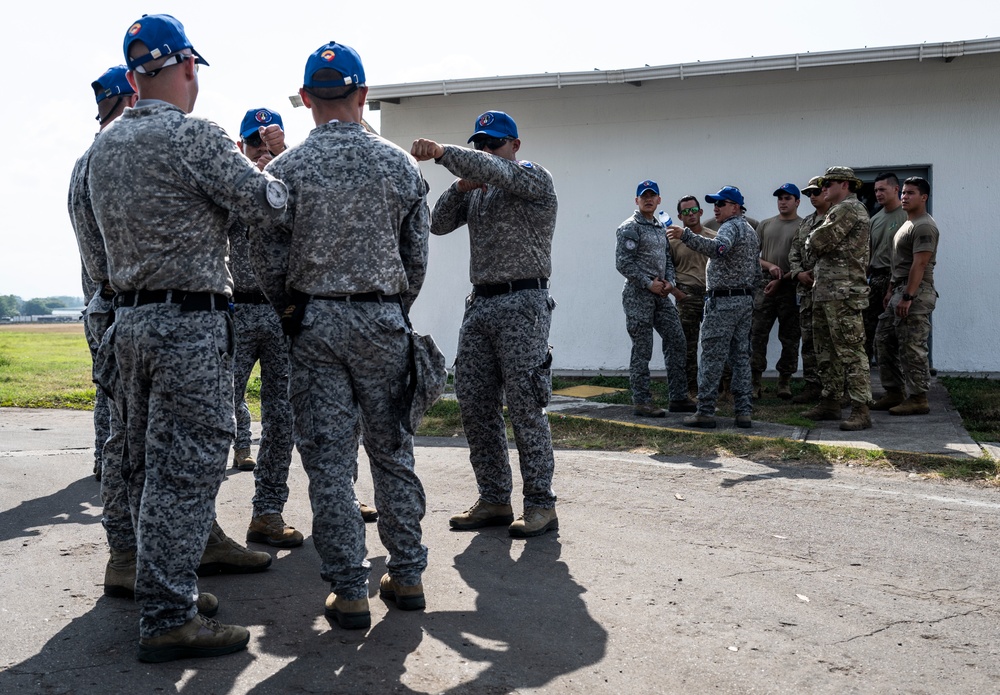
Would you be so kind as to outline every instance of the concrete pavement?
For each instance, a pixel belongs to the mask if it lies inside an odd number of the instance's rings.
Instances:
[[[898,474],[828,465],[812,467],[729,458],[700,459],[633,453],[558,451],[555,483],[561,530],[536,539],[513,541],[502,527],[467,534],[448,531],[447,517],[471,504],[476,493],[463,441],[421,439],[416,458],[429,500],[423,529],[431,560],[425,579],[428,610],[407,614],[372,598],[373,626],[368,632],[343,631],[323,619],[324,585],[311,539],[306,477],[296,454],[286,519],[308,534],[303,548],[277,551],[272,569],[260,575],[204,578],[201,587],[221,597],[220,620],[249,626],[252,636],[248,651],[220,658],[149,665],[136,662],[137,612],[131,602],[103,597],[101,585],[107,553],[100,517],[99,486],[91,477],[91,413],[1,409],[0,422],[0,693],[280,692],[629,693],[995,693],[1000,683],[1000,577],[995,560],[1000,550],[1000,498],[995,490]],[[246,533],[253,476],[229,471],[216,504],[221,525],[236,539]],[[384,568],[385,551],[369,525],[372,593]],[[358,498],[371,501],[370,477],[362,471]]]

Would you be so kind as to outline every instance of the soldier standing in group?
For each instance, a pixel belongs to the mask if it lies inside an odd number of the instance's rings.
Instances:
[[[893,240],[896,232],[907,219],[907,212],[902,208],[899,194],[900,190],[898,178],[892,173],[881,173],[876,176],[874,187],[876,202],[882,207],[871,219],[870,244],[871,253],[868,270],[869,296],[869,304],[864,313],[864,321],[866,337],[865,348],[870,363],[877,363],[878,359],[875,345],[877,328],[883,308],[883,299],[888,293],[892,278],[892,262]]]
[[[413,436],[408,430],[410,404],[405,401],[412,353],[406,313],[420,291],[426,270],[429,226],[426,185],[414,160],[405,151],[363,128],[362,116],[368,91],[361,59],[352,48],[331,41],[308,56],[300,96],[316,125],[304,142],[276,158],[266,169],[287,183],[296,205],[291,229],[251,229],[251,259],[266,296],[282,314],[282,327],[290,337],[290,396],[294,413],[295,442],[308,476],[313,515],[313,540],[321,558],[321,576],[331,587],[324,613],[345,629],[365,629],[371,625],[364,523],[352,484],[358,456],[358,417],[363,418],[364,445],[371,464],[380,538],[388,553],[379,594],[403,610],[420,610],[426,605],[421,580],[428,559],[420,524],[425,511],[425,492],[414,470]]]
[[[686,347],[677,309],[668,298],[672,293],[679,302],[686,296],[675,287],[676,277],[664,227],[654,214],[661,201],[657,183],[648,179],[637,186],[635,201],[638,209],[617,228],[616,269],[627,279],[621,293],[627,330],[632,342],[629,376],[635,415],[649,417],[664,417],[666,411],[653,405],[650,384],[649,362],[652,356],[654,328],[660,336],[668,378],[670,412],[695,412],[695,404],[687,398],[684,374],[686,363]]]
[[[449,518],[450,527],[461,530],[508,524],[511,537],[532,537],[559,528],[552,485],[554,460],[548,420],[544,409],[551,395],[551,354],[548,340],[554,301],[548,294],[552,244],[558,203],[551,175],[536,163],[515,159],[521,144],[514,120],[502,111],[488,111],[479,116],[470,140],[477,151],[418,138],[410,151],[420,161],[434,160],[459,177],[439,198],[433,211],[432,234],[447,234],[467,224],[470,238],[470,276],[475,289],[468,299],[460,333],[456,362],[455,387],[480,497],[468,511]],[[524,514],[512,523],[512,481],[503,411],[506,402],[516,440],[523,482]]]
[[[805,249],[805,240],[812,231],[824,221],[829,205],[825,200],[820,185],[822,178],[818,176],[810,179],[806,187],[802,188],[801,193],[808,196],[815,211],[802,220],[789,250],[789,269],[785,279],[795,284],[798,304],[801,339],[801,352],[805,385],[803,392],[793,397],[791,402],[797,404],[814,403],[820,398],[822,390],[819,379],[813,329],[813,306],[812,291],[814,282],[813,271],[816,259]]]
[[[228,243],[221,207],[256,225],[268,226],[284,220],[287,190],[281,182],[258,172],[218,125],[189,116],[198,95],[197,65],[205,63],[185,35],[181,23],[169,15],[147,15],[132,23],[123,42],[129,78],[140,100],[94,142],[89,161],[89,193],[98,229],[89,231],[80,246],[88,272],[95,281],[108,280],[117,293],[115,319],[101,347],[113,352],[120,377],[128,457],[123,463],[137,539],[135,597],[140,606],[139,660],[156,662],[188,657],[218,656],[245,648],[250,638],[245,628],[220,624],[197,613],[197,572],[224,569],[204,559],[213,545],[236,545],[213,524],[215,497],[222,481],[235,427],[232,385],[232,321],[228,312],[231,283],[225,264]],[[242,570],[265,569],[271,558],[265,552],[266,563]]]
[[[744,197],[738,188],[726,185],[715,194],[706,195],[705,201],[714,204],[716,220],[721,223],[717,235],[711,240],[694,234],[690,230],[673,225],[667,229],[671,239],[678,239],[694,250],[708,256],[705,315],[701,327],[701,357],[697,413],[684,419],[684,424],[695,427],[716,428],[715,411],[719,384],[727,359],[732,369],[731,391],[733,395],[736,427],[751,428],[752,403],[749,336],[752,318],[754,287],[760,275],[758,236],[742,214]]]
[[[823,222],[810,233],[805,243],[806,251],[815,257],[813,299],[813,328],[822,392],[820,403],[816,407],[804,412],[803,416],[813,420],[839,420],[841,416],[841,395],[846,387],[852,406],[850,417],[840,423],[840,429],[850,431],[871,428],[869,405],[871,401],[870,368],[864,349],[864,330],[862,314],[869,300],[866,273],[869,257],[869,240],[870,224],[867,211],[855,194],[862,184],[849,167],[834,166],[827,169],[823,177],[822,188],[825,199],[831,206]]]
[[[937,293],[934,286],[934,270],[939,237],[936,221],[926,212],[931,186],[922,177],[910,177],[903,182],[902,205],[908,218],[894,235],[892,255],[892,285],[883,299],[885,310],[878,324],[877,339],[881,382],[887,393],[872,407],[878,410],[886,410],[893,415],[916,415],[930,413],[927,395],[930,385],[928,343],[931,327],[931,315],[936,305]]]
[[[698,351],[701,321],[703,317],[708,257],[693,250],[679,240],[669,239],[670,251],[674,264],[677,281],[676,287],[684,294],[684,298],[678,300],[677,308],[686,343],[686,374],[688,397],[696,397],[698,389]],[[681,198],[677,203],[677,213],[682,224],[694,234],[712,240],[717,233],[702,225],[701,220],[703,211],[696,197],[689,195]],[[724,374],[723,381],[728,383],[728,377]]]

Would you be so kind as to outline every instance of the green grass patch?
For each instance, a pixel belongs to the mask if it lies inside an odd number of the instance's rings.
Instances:
[[[950,399],[962,418],[964,427],[976,442],[1000,442],[1000,381],[983,378],[951,377],[939,377],[939,381],[945,386],[949,393]]]
[[[6,329],[0,332],[0,406],[86,409],[94,407],[95,390],[91,376],[91,360],[81,324],[69,324],[65,327],[45,327],[59,330],[42,331],[29,326],[21,330]]]

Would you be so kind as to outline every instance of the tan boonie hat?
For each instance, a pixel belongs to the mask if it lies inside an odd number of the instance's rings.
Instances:
[[[825,180],[840,180],[854,182],[856,186],[861,186],[863,183],[855,174],[852,168],[843,166],[831,166],[826,171],[822,178]]]
[[[808,195],[812,192],[818,192],[821,190],[822,178],[821,176],[816,176],[811,178],[806,186],[801,189],[801,194]]]

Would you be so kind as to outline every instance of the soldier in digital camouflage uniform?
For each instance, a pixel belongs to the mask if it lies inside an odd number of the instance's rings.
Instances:
[[[873,408],[887,411],[893,415],[917,415],[931,412],[927,395],[930,385],[928,343],[931,327],[931,315],[936,305],[937,294],[934,284],[934,271],[940,232],[935,221],[926,211],[931,185],[922,177],[910,177],[904,181],[902,192],[902,206],[908,218],[895,233],[892,244],[892,283],[883,301],[885,310],[880,318],[876,335],[878,347],[880,375],[886,394],[874,404]]]
[[[228,309],[232,283],[225,265],[227,246],[226,209],[252,224],[268,226],[284,219],[287,191],[282,183],[257,171],[219,127],[209,121],[188,116],[198,95],[197,63],[205,63],[193,49],[179,22],[168,15],[149,15],[136,20],[125,35],[124,48],[130,79],[141,99],[94,142],[89,162],[89,192],[102,239],[91,234],[80,243],[87,271],[96,282],[108,280],[116,292],[116,317],[101,346],[113,352],[120,377],[128,456],[123,465],[137,538],[135,597],[140,606],[140,660],[161,661],[197,656],[215,656],[243,649],[250,638],[246,628],[222,625],[197,613],[197,573],[204,564],[206,541],[213,534],[214,500],[225,471],[227,454],[235,429],[232,386],[233,325]]]
[[[677,307],[682,328],[686,341],[686,374],[688,393],[696,395],[698,388],[698,349],[701,323],[703,317],[706,280],[707,257],[691,249],[680,240],[669,239],[670,249],[674,264],[677,281],[677,289],[684,293],[684,298],[678,301]],[[715,237],[716,232],[702,225],[701,220],[703,213],[697,198],[689,195],[677,200],[677,213],[681,223],[695,234],[710,239]],[[728,368],[722,378],[723,383],[729,383]]]
[[[107,595],[131,597],[134,583],[136,542],[125,481],[122,474],[122,461],[124,454],[124,428],[117,408],[112,408],[107,394],[99,386],[94,409],[96,474],[101,483],[102,521],[107,537],[111,555],[106,566],[104,590]],[[100,244],[99,252],[103,255],[103,238],[92,210],[88,185],[88,171],[91,147],[74,165],[69,191],[68,208],[74,230],[81,245],[91,238]],[[83,267],[82,278],[87,305],[84,327],[93,362],[97,364],[100,344],[113,318],[112,300],[114,293],[108,282],[95,282]],[[126,66],[120,65],[109,69],[92,83],[99,111],[98,118],[101,132],[121,115],[124,109],[133,105],[137,97],[126,77]]]
[[[744,199],[738,188],[726,185],[716,194],[706,195],[705,201],[714,204],[716,220],[721,223],[716,238],[709,239],[693,234],[690,229],[673,226],[668,228],[669,235],[708,257],[705,313],[701,328],[701,357],[697,413],[684,419],[684,424],[695,427],[712,428],[716,427],[715,412],[719,384],[727,358],[732,370],[731,390],[733,394],[736,426],[750,428],[752,408],[749,334],[752,318],[754,289],[760,274],[758,236],[742,214]]]
[[[802,343],[801,350],[805,387],[803,392],[793,397],[792,402],[796,404],[813,403],[821,397],[821,388],[819,379],[813,333],[813,302],[812,298],[814,258],[805,250],[805,240],[812,231],[823,222],[829,204],[824,200],[820,186],[822,178],[817,176],[810,179],[806,187],[801,190],[802,194],[808,196],[815,211],[803,219],[793,240],[789,252],[789,269],[786,277],[788,281],[795,283],[799,314],[799,320]]]
[[[289,492],[287,481],[292,455],[292,411],[288,396],[288,361],[286,341],[277,315],[260,289],[251,267],[249,255],[248,227],[237,219],[229,227],[229,269],[233,278],[233,316],[236,334],[236,349],[234,357],[234,391],[237,428],[234,450],[233,466],[241,470],[254,470],[255,488],[252,517],[246,536],[247,540],[285,548],[301,546],[303,539],[301,532],[285,524],[282,514]],[[260,169],[286,149],[280,115],[264,107],[247,111],[240,127],[240,139],[236,145]],[[254,364],[260,360],[261,437],[257,461],[251,455],[251,415],[245,399],[245,392]]]
[[[425,607],[421,579],[427,560],[420,523],[425,511],[425,493],[414,469],[413,437],[408,430],[407,380],[410,372],[410,341],[405,313],[418,295],[426,271],[429,223],[425,183],[414,160],[406,152],[362,127],[361,118],[368,91],[361,59],[352,48],[331,41],[308,57],[300,96],[317,124],[304,142],[276,158],[265,170],[286,181],[296,203],[292,230],[263,230],[259,240],[251,227],[251,258],[266,295],[283,314],[283,325],[291,336],[290,396],[294,411],[295,442],[310,480],[314,542],[322,560],[321,575],[331,586],[325,613],[345,629],[370,627],[365,529],[353,485],[358,453],[357,426],[359,415],[364,420],[364,445],[371,463],[380,538],[388,553],[379,593],[406,611]]]
[[[671,293],[680,301],[686,296],[675,287],[676,277],[664,227],[654,214],[661,200],[657,183],[647,179],[638,185],[635,199],[638,209],[617,228],[616,269],[627,279],[621,292],[627,330],[632,341],[630,364],[630,383],[636,416],[662,417],[666,412],[652,404],[649,365],[652,354],[654,328],[661,338],[663,353],[668,375],[671,412],[694,412],[695,404],[687,399],[685,378],[686,346],[677,309],[669,299]]]
[[[802,416],[815,420],[838,420],[842,417],[840,399],[845,387],[852,403],[851,416],[839,424],[842,430],[852,431],[871,428],[869,405],[871,401],[870,368],[864,348],[865,333],[862,314],[868,303],[869,290],[866,275],[869,258],[870,221],[867,211],[855,194],[862,184],[849,167],[832,166],[823,175],[822,189],[826,200],[831,206],[823,222],[810,233],[805,242],[805,250],[815,258],[813,296],[813,332],[822,391],[820,403]]]
[[[508,114],[489,110],[478,117],[470,140],[476,150],[417,139],[410,151],[420,161],[433,159],[460,178],[439,197],[433,212],[431,233],[446,234],[468,224],[470,243],[470,276],[474,289],[467,302],[459,339],[455,371],[455,386],[480,497],[468,511],[449,518],[450,527],[460,530],[507,524],[510,535],[521,539],[559,528],[552,485],[554,466],[550,429],[545,409],[551,394],[551,355],[548,340],[554,302],[548,292],[551,269],[551,244],[557,216],[557,198],[550,172],[533,162],[515,159],[520,146],[516,124]],[[507,406],[517,446],[523,483],[524,513],[514,522],[511,504],[512,480],[503,414],[504,401]]]

